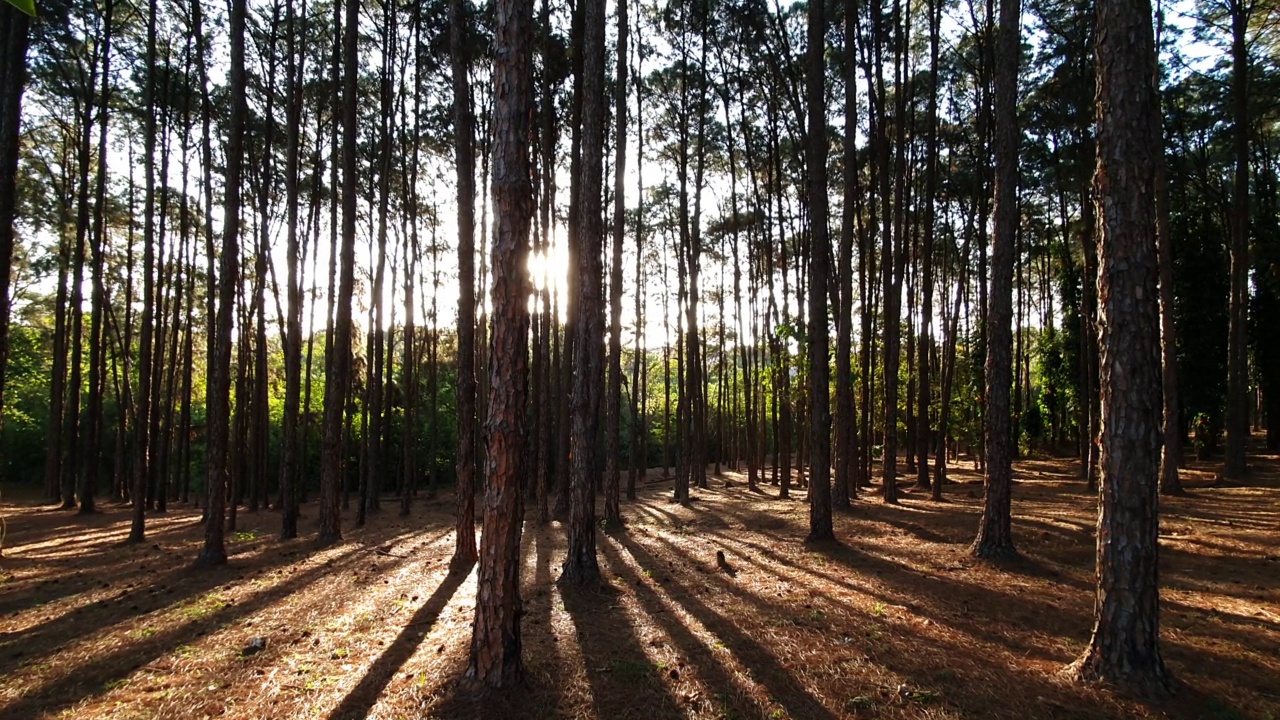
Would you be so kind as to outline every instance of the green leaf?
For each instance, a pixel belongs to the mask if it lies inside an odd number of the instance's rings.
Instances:
[[[6,0],[12,5],[19,10],[32,17],[36,16],[34,0]]]

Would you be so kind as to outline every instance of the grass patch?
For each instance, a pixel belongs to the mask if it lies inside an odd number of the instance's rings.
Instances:
[[[844,706],[847,711],[855,712],[861,710],[869,710],[875,707],[876,704],[873,698],[866,696],[856,696],[845,701]]]
[[[178,609],[178,613],[188,620],[200,620],[228,607],[230,604],[215,594],[211,593],[184,603]]]
[[[611,664],[613,674],[625,681],[632,682],[640,682],[648,679],[653,675],[655,666],[647,662],[643,662],[630,659],[614,659]]]

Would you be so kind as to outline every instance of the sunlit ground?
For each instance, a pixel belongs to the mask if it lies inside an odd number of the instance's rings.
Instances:
[[[92,518],[34,506],[1,505],[8,526],[0,576],[0,716],[16,718],[293,718],[797,718],[1280,718],[1280,458],[1259,457],[1248,485],[1215,487],[1209,469],[1184,473],[1190,496],[1164,500],[1161,538],[1164,657],[1183,685],[1174,700],[1144,702],[1067,682],[1059,671],[1085,647],[1092,619],[1095,496],[1083,492],[1070,461],[1042,460],[1019,463],[1014,494],[1015,538],[1024,559],[1002,567],[976,562],[967,553],[980,509],[981,485],[963,461],[942,504],[907,491],[899,508],[880,505],[877,487],[866,490],[852,513],[837,514],[838,547],[806,547],[807,503],[803,490],[783,502],[772,485],[753,495],[739,472],[726,472],[686,508],[667,501],[671,484],[652,471],[637,503],[624,503],[626,530],[597,536],[604,584],[583,591],[555,586],[563,553],[562,527],[526,522],[523,549],[525,686],[478,700],[454,682],[465,665],[475,593],[475,575],[447,575],[453,545],[451,496],[418,501],[410,518],[399,518],[391,503],[362,530],[345,521],[346,542],[319,552],[309,538],[280,543],[277,514],[241,512],[227,568],[192,570],[202,537],[198,510],[184,508],[149,518],[147,543],[127,546],[128,509],[111,505]],[[315,506],[304,506],[303,532],[314,532]],[[248,650],[255,637],[268,640],[265,651]],[[729,569],[717,567],[716,550],[724,551]]]

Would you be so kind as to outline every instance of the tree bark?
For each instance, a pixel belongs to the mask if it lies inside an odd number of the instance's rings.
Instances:
[[[995,175],[994,184],[994,229],[992,241],[990,290],[987,306],[985,380],[986,392],[983,419],[985,455],[984,481],[986,492],[983,515],[972,550],[977,557],[992,559],[1008,558],[1016,555],[1012,537],[1011,507],[1013,439],[1011,433],[1010,401],[1012,346],[1012,284],[1018,223],[1017,198],[1018,170],[1017,90],[1020,43],[1021,0],[1001,0],[996,53],[994,128]]]
[[[931,444],[930,408],[931,404],[931,354],[934,346],[932,329],[934,290],[934,251],[936,226],[935,217],[939,150],[938,145],[939,41],[942,7],[940,0],[931,0],[928,9],[930,61],[927,109],[925,188],[923,219],[923,241],[921,251],[921,276],[920,281],[922,293],[921,321],[922,331],[918,343],[917,380],[918,404],[916,412],[917,487],[930,488],[928,455]]]
[[[1156,177],[1160,140],[1157,122],[1158,104],[1152,69],[1155,50],[1149,0],[1113,0],[1098,4],[1096,73],[1097,164],[1093,183],[1098,205],[1101,398],[1101,505],[1097,528],[1097,588],[1094,629],[1086,653],[1071,666],[1072,675],[1083,681],[1107,681],[1147,694],[1162,694],[1173,687],[1159,651],[1158,478],[1161,427],[1161,360],[1159,311],[1155,303],[1159,267],[1156,242]]]
[[[622,521],[620,513],[620,474],[621,452],[620,422],[622,377],[621,358],[622,252],[625,229],[625,198],[624,185],[626,165],[627,95],[625,88],[627,82],[628,0],[621,0],[618,4],[617,76],[615,88],[615,140],[613,241],[610,274],[610,325],[606,414],[605,499],[605,523],[610,526],[620,525]],[[639,328],[637,319],[636,331],[638,336]]]
[[[15,235],[16,205],[16,173],[18,164],[21,114],[21,99],[25,85],[29,18],[6,2],[0,9],[0,48],[4,49],[0,57],[0,431],[3,427],[4,391],[8,352],[10,303],[11,263]],[[4,469],[0,467],[0,480]]]
[[[296,26],[295,0],[287,0],[288,37],[287,42],[287,123],[285,183],[286,200],[287,316],[284,343],[285,392],[283,420],[284,444],[280,480],[280,504],[282,511],[281,540],[297,538],[302,457],[300,427],[302,351],[302,303],[301,246],[298,229],[299,199],[300,131],[305,71],[307,16],[304,10],[301,34]]]
[[[341,159],[342,179],[341,202],[342,206],[341,243],[338,261],[338,285],[334,301],[335,309],[332,342],[327,358],[329,369],[325,398],[324,441],[322,460],[319,543],[327,546],[342,540],[339,495],[346,475],[345,438],[345,414],[352,383],[352,307],[354,291],[354,252],[358,195],[357,161],[358,59],[357,49],[359,5],[355,0],[347,0],[342,41],[343,65],[343,82],[341,115],[342,135]]]
[[[497,0],[497,25],[494,41],[494,145],[493,186],[495,226],[491,253],[493,274],[491,351],[489,367],[487,478],[476,609],[467,676],[491,687],[508,687],[520,681],[522,674],[520,627],[521,601],[519,596],[520,542],[523,523],[522,463],[524,459],[528,318],[527,256],[530,227],[534,209],[528,150],[532,102],[532,3],[528,0]]]
[[[829,255],[827,177],[827,132],[825,78],[825,0],[810,0],[808,11],[808,35],[806,91],[808,105],[807,154],[808,197],[810,221],[808,316],[809,391],[811,404],[810,435],[809,542],[834,540],[831,500],[830,467],[830,425],[829,339],[827,305],[827,292]]]
[[[1169,205],[1166,163],[1162,143],[1154,156],[1155,168],[1154,198],[1156,214],[1157,260],[1159,269],[1160,326],[1162,378],[1162,444],[1160,462],[1160,493],[1167,495],[1184,495],[1179,475],[1182,452],[1182,435],[1180,425],[1178,387],[1177,343],[1174,315],[1173,259],[1169,225]],[[1163,134],[1158,90],[1155,99],[1156,107],[1152,115],[1155,136],[1159,141]],[[1153,83],[1159,88],[1159,67],[1153,55]]]
[[[580,585],[595,581],[599,576],[595,537],[595,485],[599,469],[597,444],[600,416],[600,391],[604,383],[603,351],[604,335],[603,270],[601,261],[603,232],[601,206],[605,104],[604,86],[605,58],[604,52],[605,12],[603,0],[583,0],[583,66],[581,172],[575,180],[580,183],[578,211],[578,315],[575,327],[574,358],[575,371],[571,402],[571,452],[570,518],[567,553],[561,576],[561,583]]]
[[[636,240],[635,335],[631,388],[632,400],[632,441],[630,449],[632,470],[629,475],[626,490],[626,497],[630,500],[636,500],[636,487],[647,471],[647,401],[648,355],[643,341],[646,337],[644,306],[647,295],[646,275],[644,265],[645,210],[643,168],[644,150],[643,97],[643,81],[637,77],[635,81],[637,110],[636,118],[637,132],[637,166],[636,179],[637,201],[635,234]],[[644,60],[643,43],[636,43],[637,68],[642,67]],[[619,92],[626,93],[625,85],[620,85]]]
[[[837,332],[835,392],[836,396],[835,441],[834,503],[837,508],[848,508],[852,497],[856,497],[857,490],[854,474],[857,430],[852,365],[853,285],[853,248],[857,215],[857,197],[860,168],[857,149],[857,36],[858,10],[856,0],[844,0],[844,74],[845,90],[843,154],[843,202],[842,225],[837,254],[838,310],[836,314]]]
[[[101,468],[101,446],[103,430],[103,399],[106,389],[106,356],[107,334],[104,330],[106,297],[104,280],[106,233],[105,226],[107,170],[108,166],[107,149],[109,115],[110,65],[114,2],[108,0],[104,11],[102,45],[102,88],[99,94],[98,123],[97,170],[95,184],[94,216],[91,245],[91,319],[88,422],[86,432],[85,464],[79,489],[81,514],[90,514],[96,512],[95,500]],[[0,374],[4,366],[0,361]]]
[[[158,8],[155,0],[151,0],[148,7],[146,30],[146,68],[143,97],[146,112],[144,132],[145,200],[143,240],[143,292],[138,361],[138,390],[136,410],[131,493],[133,506],[130,542],[139,544],[145,540],[145,514],[150,466],[152,391],[155,376],[153,338],[156,313],[156,218],[157,214],[155,153],[157,137],[157,49],[156,28]]]
[[[455,551],[452,560],[454,568],[469,568],[477,559],[474,517],[477,425],[475,359],[475,257],[474,236],[475,168],[468,64],[466,58],[467,14],[463,0],[450,0],[450,50],[454,103],[455,161],[457,177],[459,281],[457,398],[458,426]]]
[[[1249,64],[1247,34],[1253,3],[1249,0],[1228,0],[1232,38],[1231,57],[1232,65],[1230,94],[1232,106],[1233,142],[1235,166],[1233,182],[1230,231],[1230,273],[1226,434],[1223,475],[1229,478],[1242,478],[1247,471],[1245,442],[1249,434],[1248,415],[1247,330],[1250,215],[1249,202],[1249,175],[1250,171]]]
[[[1082,430],[1087,436],[1082,468],[1088,491],[1098,490],[1099,454],[1098,440],[1099,426],[1099,389],[1097,285],[1096,281],[1098,270],[1097,252],[1098,244],[1096,236],[1094,204],[1092,198],[1082,193],[1082,236],[1084,251],[1083,333],[1085,340],[1084,346],[1085,398],[1083,402],[1087,415],[1087,425]]]
[[[196,564],[217,565],[227,563],[223,518],[225,509],[229,458],[231,352],[235,311],[236,288],[240,284],[239,255],[241,184],[243,169],[245,128],[247,116],[246,81],[244,54],[245,46],[246,0],[232,0],[230,16],[230,76],[232,104],[226,156],[226,181],[222,251],[219,274],[215,353],[211,359],[208,386],[208,467],[205,544]]]

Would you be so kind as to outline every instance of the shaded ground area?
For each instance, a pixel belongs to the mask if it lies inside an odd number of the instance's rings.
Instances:
[[[18,503],[0,506],[8,525],[0,571],[0,717],[9,718],[399,718],[951,718],[1278,718],[1280,704],[1280,457],[1259,457],[1248,485],[1221,486],[1207,470],[1185,473],[1189,496],[1162,501],[1163,646],[1182,687],[1174,700],[1146,703],[1067,683],[1058,672],[1084,648],[1092,624],[1095,497],[1085,492],[1067,460],[1019,462],[1014,498],[1016,540],[1024,558],[1005,567],[978,563],[966,553],[980,512],[981,480],[958,470],[942,504],[909,490],[897,508],[864,494],[851,512],[836,515],[839,546],[806,547],[807,507],[803,491],[779,501],[774,487],[749,494],[739,473],[727,472],[686,507],[668,503],[669,483],[649,482],[636,503],[623,503],[627,529],[598,536],[604,584],[583,591],[555,587],[563,552],[563,528],[527,522],[523,549],[525,688],[477,700],[453,683],[465,663],[475,592],[475,577],[446,574],[452,547],[452,496],[418,503],[408,519],[384,511],[336,547],[317,552],[309,539],[278,542],[278,515],[241,513],[227,568],[191,570],[202,537],[198,509],[151,517],[147,544],[127,547],[128,510],[112,506],[90,519]],[[306,506],[302,528],[314,533],[315,507]],[[249,649],[255,637],[267,639],[266,650]]]

